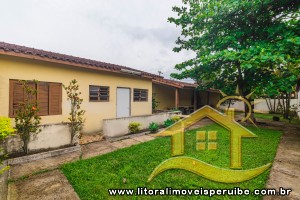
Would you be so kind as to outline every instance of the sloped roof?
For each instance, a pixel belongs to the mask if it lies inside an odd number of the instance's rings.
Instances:
[[[185,88],[183,87],[190,88],[195,88],[199,85],[196,84],[184,82],[178,81],[167,79],[155,78],[154,80],[153,78],[153,83],[165,85],[178,88]]]
[[[84,68],[96,70],[107,71],[121,73],[125,73],[135,72],[137,73],[130,73],[134,75],[139,75],[143,77],[150,78],[163,78],[163,77],[150,73],[134,69],[129,67],[118,65],[88,59],[67,55],[33,48],[2,42],[0,42],[0,54],[27,58],[44,61],[57,63],[69,65]]]

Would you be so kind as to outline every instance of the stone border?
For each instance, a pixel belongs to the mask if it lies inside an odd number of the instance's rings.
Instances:
[[[80,145],[75,145],[77,146],[69,147],[65,148],[51,151],[34,154],[26,156],[24,156],[16,158],[8,159],[7,161],[8,165],[14,165],[29,162],[34,161],[51,157],[58,156],[64,154],[75,152],[77,151],[81,151],[81,149]]]
[[[9,170],[7,170],[1,175],[0,176],[0,200],[7,200],[8,188],[8,182],[7,184],[8,178],[8,174]],[[7,165],[6,162],[7,161],[3,162],[3,166],[0,166],[0,169],[6,166]]]

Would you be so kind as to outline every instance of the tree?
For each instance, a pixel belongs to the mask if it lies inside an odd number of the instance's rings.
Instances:
[[[268,83],[257,88],[260,92],[261,90],[261,94],[265,94],[266,98],[266,101],[270,111],[273,112],[280,110],[284,118],[287,119],[293,116],[290,116],[293,109],[292,110],[293,105],[290,105],[291,96],[292,92],[296,92],[295,84],[297,81],[299,72],[297,68],[296,69],[292,66],[291,66],[286,65],[284,69],[280,70],[276,70],[269,79]],[[270,99],[274,99],[273,104],[272,104]],[[276,104],[276,99],[278,99],[277,103],[278,105],[277,107]]]
[[[178,14],[177,18],[169,18],[169,22],[173,23],[182,28],[181,36],[176,41],[177,46],[172,50],[178,52],[185,50],[196,52],[196,57],[176,65],[175,68],[180,72],[170,75],[176,79],[191,78],[195,80],[198,84],[200,89],[215,88],[220,89],[226,93],[233,93],[237,85],[240,93],[244,97],[261,85],[267,85],[277,71],[284,71],[289,68],[293,68],[293,73],[299,75],[299,46],[300,44],[299,1],[275,0],[247,0],[243,1],[229,0],[214,1],[210,0],[196,1],[198,0],[183,0],[183,7],[174,6],[172,10]]]
[[[71,104],[71,110],[69,114],[71,116],[68,118],[70,122],[71,138],[73,144],[76,144],[78,140],[80,137],[80,132],[83,126],[84,120],[85,122],[84,116],[85,112],[86,111],[81,109],[81,105],[83,101],[79,96],[82,92],[79,92],[79,86],[76,79],[73,79],[69,84],[68,86],[62,85],[65,90],[67,94],[67,100],[69,100]]]
[[[27,155],[29,151],[28,147],[28,144],[32,136],[34,136],[40,132],[41,132],[40,123],[41,118],[38,115],[38,104],[36,100],[36,97],[37,91],[35,88],[36,82],[38,81],[34,80],[32,82],[24,81],[20,81],[24,89],[24,102],[20,103],[17,109],[16,114],[17,114],[15,118],[15,129],[17,130],[17,134],[19,134],[23,142],[23,150]]]

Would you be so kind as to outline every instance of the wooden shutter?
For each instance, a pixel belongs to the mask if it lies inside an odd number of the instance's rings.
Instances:
[[[37,89],[38,97],[37,95],[38,102],[38,106],[39,110],[38,115],[42,115],[41,116],[45,115],[49,115],[49,84],[45,82],[39,82],[38,85]]]
[[[61,101],[62,103],[62,84],[58,83],[49,83],[49,115],[55,115],[62,114]]]
[[[24,102],[25,101],[24,90],[23,85],[16,80],[10,80],[10,96],[9,100],[10,102],[9,113],[10,117],[14,117],[19,106],[19,104]]]

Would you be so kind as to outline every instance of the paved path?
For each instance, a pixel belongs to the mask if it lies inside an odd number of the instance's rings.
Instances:
[[[78,160],[82,157],[82,159],[85,159],[104,154],[140,143],[149,141],[155,139],[150,135],[136,135],[134,136],[124,137],[118,140],[103,141],[82,145],[82,154],[79,152],[75,152],[70,154],[66,154],[41,160],[11,166],[9,179],[14,180],[10,185],[9,183],[8,200],[16,200],[20,199],[33,200],[42,200],[63,199],[74,200],[79,199],[76,193],[66,178],[58,169],[60,165],[70,162]]]
[[[288,189],[293,189],[290,195],[286,197],[275,197],[273,196],[269,197],[265,197],[264,200],[279,199],[285,199],[300,200],[300,126],[290,125],[289,126],[281,127],[284,131],[277,152],[275,159],[273,163],[270,175],[267,184],[266,188],[272,188],[279,189],[280,187]]]

